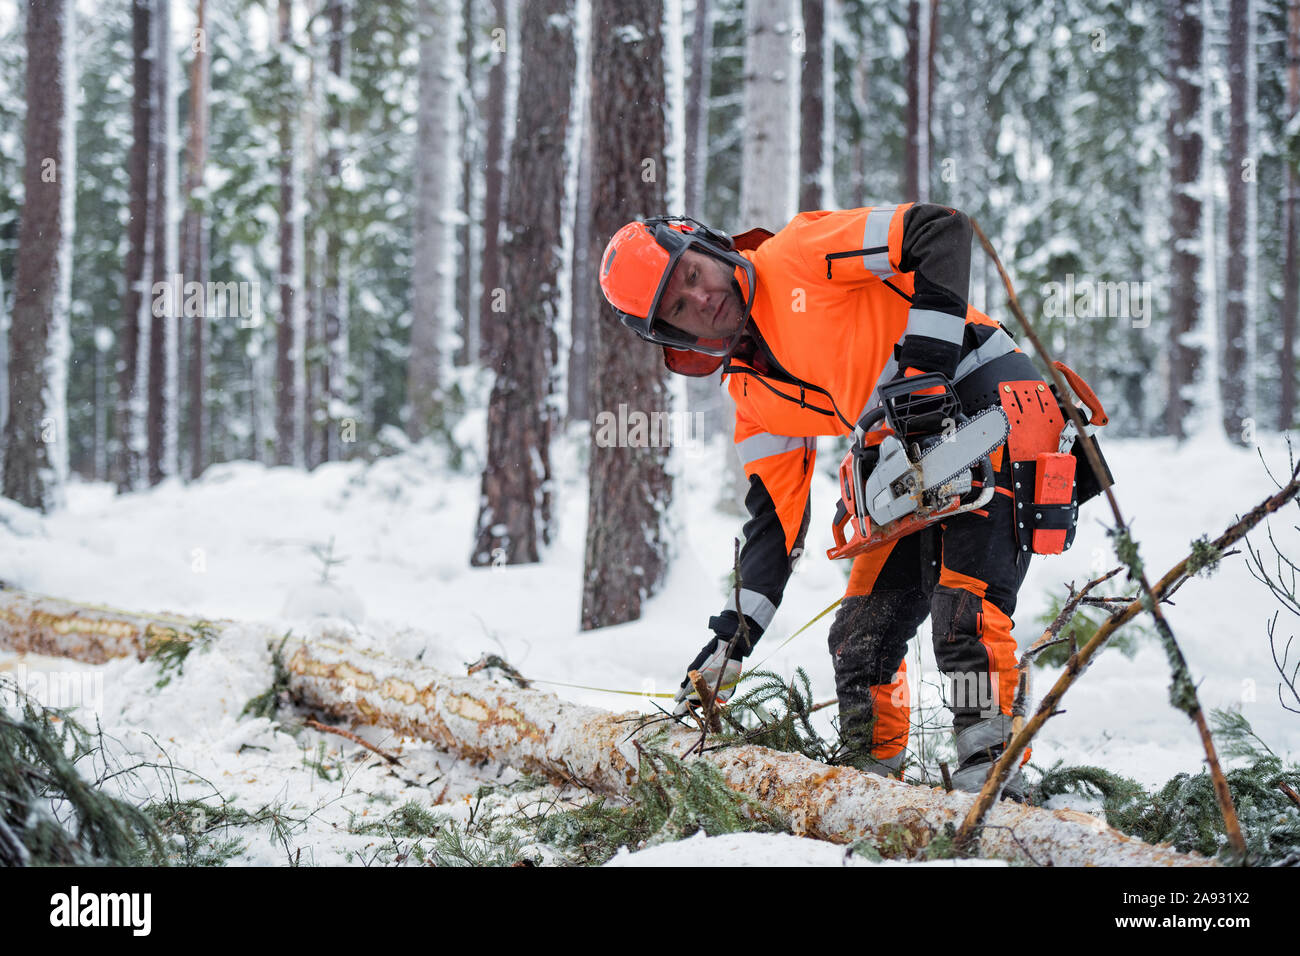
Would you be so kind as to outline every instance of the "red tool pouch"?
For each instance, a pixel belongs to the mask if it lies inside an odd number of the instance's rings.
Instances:
[[[1040,554],[1059,554],[1071,546],[1076,526],[1078,507],[1075,485],[1076,458],[1072,455],[1059,453],[1059,445],[1064,419],[1054,393],[1039,380],[1003,382],[999,387],[999,396],[1011,424],[1007,445],[1012,464],[1012,488],[1015,504],[1016,536],[1022,550]]]
[[[1075,500],[1074,483],[1076,459],[1072,454],[1053,452],[1042,452],[1036,458],[1032,519],[1031,552],[1039,554],[1060,554],[1072,543],[1077,514],[1077,504]]]

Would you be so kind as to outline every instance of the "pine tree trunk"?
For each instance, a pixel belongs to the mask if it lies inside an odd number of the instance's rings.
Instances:
[[[789,31],[794,18],[793,0],[746,5],[746,36],[744,102],[745,148],[742,153],[741,229],[761,226],[775,231],[785,225],[795,212],[797,166],[792,138],[797,135],[797,127],[791,128],[791,117],[798,108],[793,86],[797,67]]]
[[[566,404],[567,422],[590,421],[589,383],[593,324],[597,321],[596,314],[604,299],[596,299],[591,276],[592,262],[601,252],[592,248],[592,202],[593,134],[591,126],[590,77],[590,42],[587,42],[586,59],[576,67],[585,80],[577,86],[587,86],[587,99],[580,112],[579,170],[574,208],[574,254],[571,267],[572,311]]]
[[[154,212],[151,191],[150,158],[153,152],[154,96],[152,41],[154,0],[134,0],[132,8],[133,57],[132,143],[128,158],[129,188],[128,248],[125,263],[126,274],[122,328],[118,336],[116,440],[113,477],[120,493],[136,488],[141,476],[144,441],[144,354],[150,327],[149,292],[152,276],[152,232],[150,225]]]
[[[565,150],[576,59],[573,31],[573,0],[531,0],[524,8],[518,117],[509,173],[512,182],[528,182],[530,188],[513,191],[507,199],[506,230],[509,238],[503,249],[506,325],[510,331],[511,347],[498,365],[488,408],[488,453],[482,481],[476,540],[471,565],[536,562],[542,545],[550,540],[550,434],[553,428],[549,399],[552,391],[551,372],[556,360],[561,234],[565,195]]]
[[[151,219],[153,258],[153,277],[148,369],[148,408],[146,425],[148,441],[148,481],[151,486],[177,471],[177,401],[178,393],[176,340],[183,289],[176,289],[178,254],[174,210],[176,197],[175,106],[172,100],[172,62],[170,0],[158,0],[153,19],[153,63],[154,101],[151,173],[155,182],[153,190],[155,214]]]
[[[1280,430],[1289,430],[1295,421],[1296,383],[1295,337],[1300,305],[1300,180],[1293,160],[1286,164],[1286,194],[1284,198],[1285,263],[1283,271],[1282,339],[1280,359],[1281,395],[1277,425]],[[1287,10],[1287,117],[1292,124],[1300,111],[1300,0],[1289,0]]]
[[[409,437],[416,441],[444,425],[442,408],[441,337],[444,326],[454,313],[454,277],[451,264],[456,240],[454,228],[445,212],[454,205],[457,109],[452,66],[456,59],[456,37],[452,31],[451,0],[420,0],[418,7],[421,33],[420,46],[416,184],[413,250],[411,347],[408,370]]]
[[[473,53],[476,29],[475,0],[463,0],[461,9],[462,25],[462,40],[465,50],[463,83],[470,108],[460,110],[464,134],[461,138],[461,208],[466,214],[459,230],[459,288],[457,299],[460,318],[460,344],[452,357],[456,367],[467,367],[478,355],[478,310],[473,295],[477,258],[474,254],[473,206],[475,182],[478,176],[476,137],[473,125],[477,117],[473,111],[476,65]]]
[[[903,189],[904,195],[900,198],[906,201],[917,201],[921,198],[920,171],[920,97],[921,87],[920,76],[922,60],[921,51],[921,0],[909,0],[906,30],[907,50],[905,61],[905,86],[907,97],[905,124],[905,148]]]
[[[19,229],[13,312],[9,338],[9,414],[4,426],[4,495],[23,505],[47,512],[60,504],[69,467],[66,404],[71,285],[71,248],[74,226],[73,188],[76,172],[73,95],[77,85],[73,48],[75,12],[72,0],[30,4],[27,13],[27,42],[24,198]]]
[[[302,360],[299,332],[297,291],[295,284],[297,265],[296,195],[294,110],[296,106],[293,88],[292,15],[292,0],[278,0],[279,54],[279,111],[278,130],[279,160],[279,306],[277,322],[275,376],[276,418],[275,464],[292,466],[299,458],[301,441],[297,366]]]
[[[826,99],[824,93],[826,58],[824,4],[818,0],[802,0],[805,51],[801,61],[801,90],[800,189],[798,205],[799,210],[823,209],[826,205],[823,190],[825,158],[823,149],[824,141]]]
[[[1202,204],[1200,189],[1203,143],[1200,131],[1202,22],[1200,16],[1200,0],[1168,0],[1168,41],[1167,60],[1172,98],[1167,130],[1171,169],[1170,222],[1171,252],[1169,306],[1172,327],[1169,348],[1169,388],[1166,420],[1169,433],[1181,440],[1186,437],[1186,418],[1191,409],[1189,393],[1200,366],[1201,349],[1187,340],[1197,328],[1201,317],[1200,266]]]
[[[712,69],[713,39],[709,0],[696,0],[691,51],[691,71],[686,103],[686,172],[685,193],[687,214],[700,218],[704,217],[709,151],[708,124]],[[710,441],[723,426],[723,416],[735,417],[721,388],[721,372],[703,378],[689,378],[686,383],[688,410],[701,423],[696,438],[703,441]]]
[[[485,112],[486,138],[484,162],[485,173],[483,226],[482,285],[480,304],[480,361],[483,366],[497,367],[497,327],[501,322],[499,307],[501,276],[500,245],[502,207],[505,187],[505,163],[504,148],[506,116],[507,23],[506,0],[492,0],[492,45],[494,59],[489,71],[489,87]]]
[[[1254,179],[1251,120],[1254,107],[1254,74],[1255,38],[1251,28],[1254,22],[1251,0],[1231,0],[1229,10],[1228,45],[1231,106],[1228,158],[1227,287],[1221,381],[1224,431],[1230,440],[1245,445],[1245,421],[1252,414],[1248,402],[1248,377],[1254,374],[1248,363],[1248,330],[1252,327],[1253,293],[1249,280],[1254,271],[1254,246],[1252,206]]]
[[[196,30],[191,47],[190,101],[188,161],[186,183],[185,212],[181,229],[182,272],[187,282],[195,282],[205,289],[208,276],[208,245],[207,216],[208,200],[204,183],[207,160],[209,64],[207,45],[206,1],[198,0]],[[196,479],[201,475],[206,464],[205,437],[205,380],[206,316],[203,311],[190,317],[188,381],[189,401],[189,478]]]
[[[319,447],[322,460],[335,460],[341,456],[341,432],[335,409],[344,401],[348,369],[348,316],[344,276],[346,267],[341,218],[345,199],[342,183],[342,141],[345,135],[344,107],[337,93],[327,93],[325,122],[327,142],[324,164],[325,194],[331,214],[327,220],[322,281],[323,342],[325,353],[322,359],[320,384],[323,419],[320,426]],[[328,12],[329,24],[328,70],[335,83],[341,86],[348,81],[350,72],[349,55],[351,25],[349,0],[329,0]]]
[[[666,572],[668,539],[665,517],[672,497],[672,481],[666,470],[669,448],[642,441],[626,441],[627,447],[610,447],[599,438],[598,418],[616,414],[620,403],[643,415],[668,410],[670,402],[660,349],[641,344],[603,308],[594,318],[590,385],[593,439],[590,453],[588,522],[584,563],[581,627],[585,630],[639,619],[643,601],[659,590]],[[591,248],[602,250],[610,237],[629,220],[659,213],[664,205],[665,91],[660,3],[631,0],[594,0],[592,20],[593,227]],[[593,269],[589,281],[598,282]]]

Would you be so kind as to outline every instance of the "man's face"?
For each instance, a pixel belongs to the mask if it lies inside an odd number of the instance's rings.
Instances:
[[[744,312],[744,304],[731,267],[709,255],[692,250],[685,250],[675,267],[661,299],[656,318],[701,339],[728,339],[739,330]]]

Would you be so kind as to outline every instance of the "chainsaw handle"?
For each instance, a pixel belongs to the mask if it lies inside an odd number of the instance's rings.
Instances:
[[[1109,420],[1099,399],[1091,388],[1082,378],[1079,374],[1060,361],[1054,361],[1053,365],[1063,376],[1073,391],[1084,403],[1090,413],[1089,423],[1098,426],[1105,426]]]

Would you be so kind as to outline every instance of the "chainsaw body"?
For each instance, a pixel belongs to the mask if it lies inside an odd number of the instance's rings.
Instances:
[[[885,545],[940,520],[985,506],[994,494],[995,480],[989,454],[1006,440],[1010,427],[1005,412],[997,405],[969,418],[960,411],[960,404],[946,375],[931,373],[880,387],[881,405],[865,414],[856,427],[854,444],[839,467],[841,498],[832,527],[836,547],[827,551],[829,558],[852,558]],[[867,446],[867,435],[883,421],[888,432],[877,445]]]

